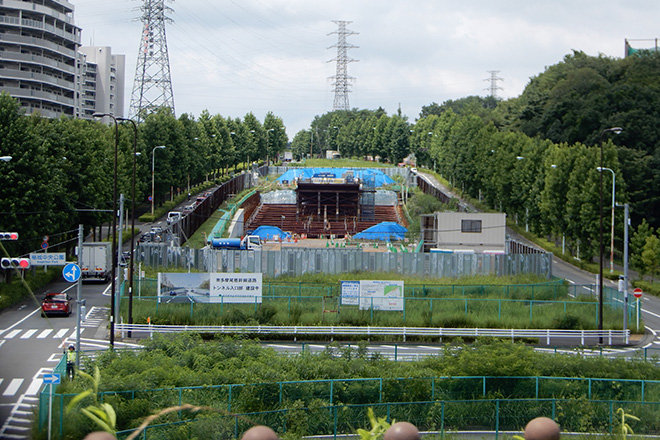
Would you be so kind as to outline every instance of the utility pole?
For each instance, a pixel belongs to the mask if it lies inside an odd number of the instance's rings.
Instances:
[[[129,118],[139,123],[143,121],[146,114],[150,113],[161,107],[169,107],[174,115],[175,111],[165,27],[165,22],[173,22],[165,14],[172,12],[171,8],[165,6],[164,0],[143,0],[144,2],[140,9],[142,13],[140,20],[143,24],[143,28],[138,56],[129,112]]]
[[[117,267],[123,267],[121,263],[123,255],[122,248],[122,234],[123,224],[124,202],[124,195],[120,193],[119,206],[119,223],[118,228],[117,251],[117,255],[113,257],[116,258],[117,263]],[[117,316],[119,316],[119,306],[121,302],[119,292],[115,292],[115,301],[116,303],[114,309],[115,313],[114,322],[117,323]],[[117,290],[119,290],[121,283],[116,283]],[[120,279],[122,278],[119,275],[116,276]]]
[[[338,110],[350,110],[348,95],[350,91],[350,82],[355,78],[348,75],[347,70],[347,66],[349,62],[356,62],[360,60],[351,59],[347,55],[347,50],[353,48],[358,48],[359,46],[350,45],[346,41],[347,35],[357,35],[358,33],[346,29],[346,25],[353,21],[345,21],[333,20],[338,26],[338,31],[330,33],[327,35],[338,34],[338,44],[328,47],[328,49],[337,47],[337,57],[327,62],[337,61],[336,75],[329,78],[335,81],[333,84],[335,86],[334,93],[333,111]]]
[[[76,368],[80,369],[80,352],[81,348],[80,343],[80,338],[82,315],[82,307],[85,303],[82,299],[82,276],[79,277],[77,282],[76,305],[77,322],[76,333]],[[78,261],[79,267],[83,267],[81,263],[83,252],[83,225],[80,223],[78,230]]]

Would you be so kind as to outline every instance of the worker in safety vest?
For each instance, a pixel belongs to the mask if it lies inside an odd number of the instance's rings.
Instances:
[[[66,374],[69,379],[73,380],[75,375],[75,371],[76,359],[77,353],[76,353],[74,345],[70,345],[68,350],[66,353]]]

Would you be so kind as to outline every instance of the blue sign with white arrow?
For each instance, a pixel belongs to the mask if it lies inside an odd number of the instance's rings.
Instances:
[[[72,283],[78,281],[81,275],[81,271],[78,265],[74,263],[68,263],[63,269],[62,273],[65,280]]]
[[[43,375],[43,380],[45,384],[51,384],[55,385],[56,384],[60,384],[61,377],[60,373],[47,373]]]

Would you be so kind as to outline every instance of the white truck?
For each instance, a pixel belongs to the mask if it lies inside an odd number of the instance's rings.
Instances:
[[[209,243],[212,249],[243,250],[262,250],[262,243],[260,237],[256,235],[252,235],[241,238],[213,238]]]
[[[83,281],[91,281],[95,280],[107,282],[111,279],[112,271],[112,243],[108,242],[89,242],[83,244],[82,255],[78,255],[81,268],[81,274]]]

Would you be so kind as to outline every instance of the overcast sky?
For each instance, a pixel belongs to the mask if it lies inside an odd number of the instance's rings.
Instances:
[[[624,40],[653,40],[660,35],[660,1],[656,0],[406,0],[180,0],[165,3],[174,10],[168,16],[174,21],[166,27],[176,115],[188,113],[197,118],[203,110],[233,118],[253,112],[261,122],[268,111],[282,118],[290,137],[307,128],[314,117],[332,110],[334,96],[331,78],[336,72],[336,48],[328,48],[337,43],[335,20],[353,21],[346,27],[357,34],[348,36],[347,43],[360,47],[348,50],[348,57],[359,61],[348,63],[348,74],[355,78],[349,98],[350,108],[375,109],[382,107],[391,115],[400,107],[411,122],[417,118],[423,105],[473,95],[488,96],[490,71],[498,71],[498,97],[507,98],[519,96],[531,78],[576,49],[595,56],[624,57]],[[111,46],[113,53],[126,54],[126,116],[129,107],[142,26],[139,17],[141,0],[70,0],[75,7],[74,20],[82,30],[82,45]],[[655,41],[636,41],[633,47],[653,47]]]

